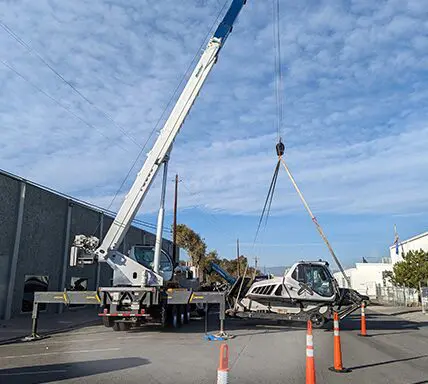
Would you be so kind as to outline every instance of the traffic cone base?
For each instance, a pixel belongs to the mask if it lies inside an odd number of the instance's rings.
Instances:
[[[352,370],[348,368],[336,369],[333,367],[332,367],[327,368],[331,371],[339,373],[348,373],[352,371]]]

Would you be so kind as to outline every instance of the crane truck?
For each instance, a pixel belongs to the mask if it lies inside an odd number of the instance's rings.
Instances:
[[[99,304],[102,308],[101,316],[105,325],[116,330],[127,330],[131,325],[154,321],[167,325],[169,319],[174,328],[190,319],[190,305],[203,302],[207,303],[214,302],[219,303],[224,314],[224,295],[217,292],[199,292],[188,286],[182,276],[177,279],[174,270],[176,266],[169,256],[159,250],[133,248],[127,256],[118,250],[152,183],[161,166],[168,157],[175,139],[179,132],[207,77],[213,68],[238,16],[247,0],[232,0],[228,9],[208,43],[167,119],[135,180],[102,241],[93,236],[77,235],[74,240],[70,256],[71,266],[97,263],[106,263],[113,269],[113,283],[111,287],[100,287],[96,292],[36,292],[34,297],[32,334],[28,339],[38,338],[37,331],[38,303]]]

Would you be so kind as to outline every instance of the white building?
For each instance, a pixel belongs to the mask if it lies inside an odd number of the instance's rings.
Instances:
[[[402,255],[403,251],[405,255],[408,251],[417,251],[421,249],[428,252],[428,232],[423,233],[408,239],[403,241],[399,241],[398,254],[397,253],[396,245],[395,244],[389,247],[390,252],[390,256],[393,264],[403,260]]]
[[[351,284],[351,288],[354,289],[360,293],[368,296],[371,298],[376,298],[376,286],[379,285],[384,286],[389,284],[384,277],[384,271],[392,271],[393,267],[392,263],[356,263],[355,268],[350,268],[345,270],[345,274],[349,277]],[[334,276],[340,287],[347,287],[346,282],[341,272],[335,272]]]

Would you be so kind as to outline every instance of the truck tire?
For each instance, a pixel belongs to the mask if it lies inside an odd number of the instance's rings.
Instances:
[[[178,312],[179,324],[181,325],[185,324],[185,306],[183,305],[178,305]]]
[[[120,331],[119,324],[118,322],[114,322],[113,326],[112,327],[114,331]]]
[[[122,331],[128,331],[130,328],[130,324],[126,322],[121,322],[117,323],[119,324],[119,330]]]
[[[177,305],[173,305],[171,306],[171,310],[170,323],[172,328],[177,329],[179,326],[179,317]]]
[[[168,312],[167,307],[166,305],[162,305],[159,316],[160,324],[161,328],[163,329],[167,328],[168,324]]]
[[[114,318],[113,318],[110,316],[103,316],[102,319],[103,325],[106,327],[113,327],[115,323],[114,322]]]
[[[186,324],[190,322],[190,318],[191,312],[190,304],[188,304],[184,306],[184,323]]]

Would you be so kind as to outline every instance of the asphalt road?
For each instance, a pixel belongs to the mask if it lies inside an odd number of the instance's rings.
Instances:
[[[92,326],[56,335],[34,343],[22,343],[0,346],[0,383],[10,384],[69,383],[129,383],[150,384],[215,383],[220,343],[203,340],[203,321],[197,321],[176,332],[163,332],[155,327],[126,332],[115,332],[101,326]],[[328,371],[333,359],[333,335],[331,331],[315,330],[314,335],[317,384],[356,383],[428,384],[428,322],[416,323],[397,317],[377,315],[368,313],[368,331],[371,337],[363,338],[358,336],[359,318],[351,318],[341,323],[341,334],[344,365],[352,369],[352,373],[340,374]],[[229,329],[236,337],[228,342],[230,351],[229,383],[305,383],[305,329],[296,324],[289,326],[266,322],[258,326],[252,321],[229,321]]]

